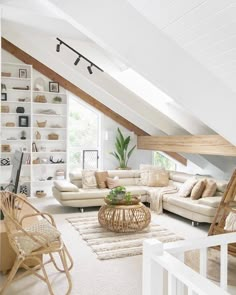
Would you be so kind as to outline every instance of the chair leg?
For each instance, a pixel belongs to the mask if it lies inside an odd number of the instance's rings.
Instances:
[[[47,284],[49,291],[51,295],[54,295],[50,282],[48,278],[48,275],[47,274],[43,263],[41,263],[41,269],[43,273],[45,279],[45,283]]]
[[[62,249],[59,253],[61,259],[65,272],[68,282],[68,289],[66,295],[69,295],[71,291],[72,287],[72,283],[71,278],[67,264],[66,258],[66,254],[65,249]]]
[[[65,245],[64,246],[62,251],[64,251],[66,255],[65,254],[66,264],[67,262],[67,257],[70,263],[70,265],[69,267],[67,263],[67,269],[70,270],[72,269],[73,265],[73,261]],[[50,257],[51,257],[51,261],[52,261],[56,269],[61,272],[65,272],[65,271],[64,267],[63,269],[58,266],[54,258],[52,253],[49,253]]]
[[[16,259],[13,266],[4,283],[3,284],[2,289],[1,287],[0,294],[2,295],[6,289],[10,284],[13,280],[19,268],[19,267],[23,261],[24,260],[20,258],[16,258]]]

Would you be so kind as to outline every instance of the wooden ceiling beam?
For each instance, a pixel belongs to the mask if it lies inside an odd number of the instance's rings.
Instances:
[[[48,67],[13,44],[6,39],[2,37],[2,48],[23,62],[27,64],[31,64],[36,70],[50,79],[54,81],[59,83],[62,87],[74,94],[113,120],[127,129],[133,132],[137,135],[144,136],[149,134],[126,119],[103,104],[71,82],[60,75]],[[188,161],[182,156],[174,152],[169,153],[167,152],[168,155],[177,161],[186,166]]]
[[[219,135],[186,135],[184,136],[138,136],[137,145],[138,149],[151,150],[157,150],[167,152],[173,152],[171,151],[179,152],[197,154],[219,155],[226,156],[236,156],[236,147],[227,141]]]

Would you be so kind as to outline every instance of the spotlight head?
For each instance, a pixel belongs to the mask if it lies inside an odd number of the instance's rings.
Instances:
[[[56,47],[56,52],[60,52],[60,45],[62,44],[57,44]]]
[[[75,67],[79,62],[80,60],[80,56],[78,56],[74,63]]]
[[[92,68],[92,64],[87,67],[89,74],[93,74]]]

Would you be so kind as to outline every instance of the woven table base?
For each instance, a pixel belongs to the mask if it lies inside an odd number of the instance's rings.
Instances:
[[[98,213],[98,220],[101,226],[111,231],[118,232],[134,232],[139,231],[143,229],[149,225],[151,218],[150,210],[141,203],[135,205],[105,205],[101,207]]]

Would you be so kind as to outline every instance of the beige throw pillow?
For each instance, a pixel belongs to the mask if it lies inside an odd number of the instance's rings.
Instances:
[[[147,170],[142,170],[140,174],[140,184],[145,186],[148,185],[149,171]]]
[[[169,176],[168,172],[167,172],[163,170],[151,170],[150,172],[149,170],[148,181],[147,185],[153,187],[161,187],[168,186],[169,180]]]
[[[107,177],[106,179],[107,183],[109,189],[112,189],[119,186],[119,179],[118,177],[112,178]]]
[[[87,170],[89,171],[84,170],[83,172],[82,170],[82,187],[86,189],[92,189],[97,188],[97,184],[95,175],[95,171],[91,171]]]
[[[107,185],[107,180],[106,180],[108,176],[109,176],[107,171],[104,171],[100,172],[95,172],[96,181],[99,188],[105,188],[109,187]]]
[[[236,231],[236,213],[230,212],[225,221],[225,225],[224,230],[231,231]]]
[[[215,181],[211,179],[207,179],[206,182],[206,186],[202,194],[203,199],[205,197],[210,197],[214,196],[216,192],[217,186]]]
[[[18,233],[15,237],[16,242],[18,245],[21,251],[28,255],[29,254],[33,251],[39,249],[41,246],[40,242],[44,245],[56,241],[57,239],[61,234],[54,226],[50,224],[47,220],[43,219],[35,223],[28,227],[24,228],[24,230],[34,235],[34,236],[40,243],[37,242],[28,236],[24,234],[22,234],[22,231],[19,231],[19,236]]]
[[[198,200],[200,197],[201,199],[201,197],[206,185],[205,182],[205,180],[203,179],[201,180],[199,180],[194,186],[191,192],[191,199],[196,200]]]
[[[197,180],[197,179],[192,177],[190,178],[184,182],[182,186],[180,187],[178,195],[181,197],[188,197],[190,194],[194,185],[196,184]]]

